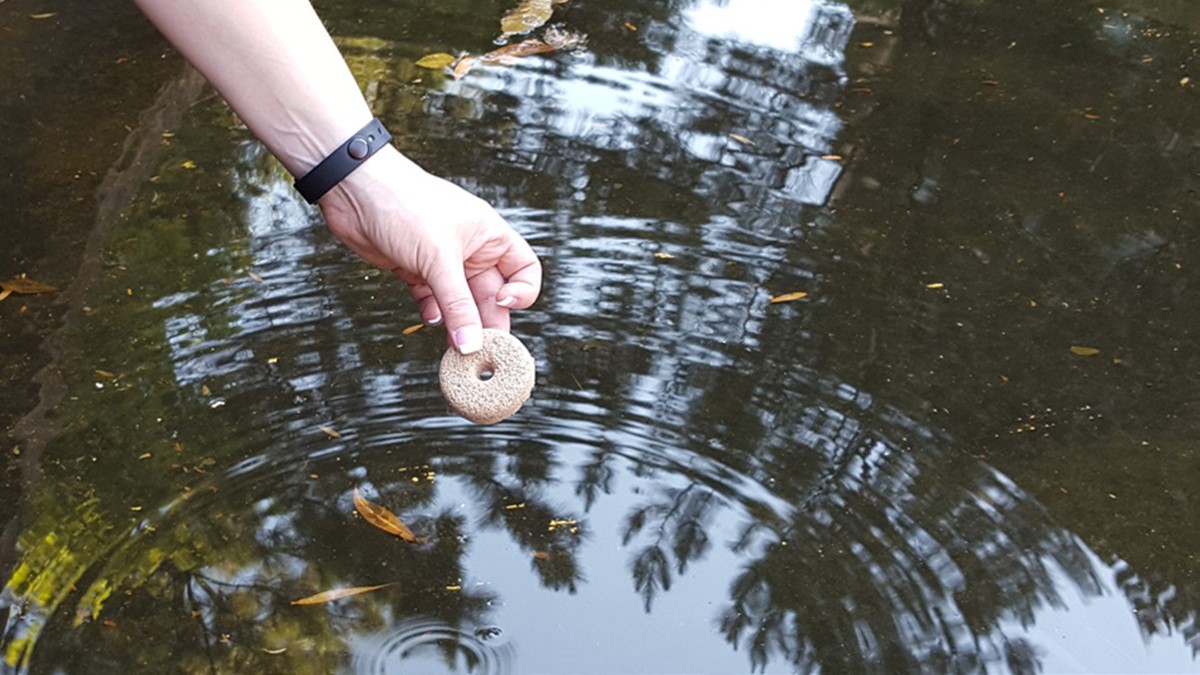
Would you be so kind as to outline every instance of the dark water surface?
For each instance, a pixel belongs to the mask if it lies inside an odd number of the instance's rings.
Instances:
[[[403,330],[419,321],[401,286],[340,248],[272,159],[124,3],[64,2],[47,10],[18,0],[0,5],[0,129],[6,166],[0,278],[24,272],[65,288],[58,296],[14,296],[0,303],[0,333],[6,344],[0,550],[0,672],[392,673],[1195,672],[1200,641],[1200,272],[1200,9],[1191,1],[1025,2],[727,0],[598,3],[576,0],[555,7],[553,25],[588,35],[587,49],[477,68],[460,80],[414,65],[426,53],[492,50],[506,3],[345,2],[318,2],[373,104],[407,155],[489,199],[534,245],[547,267],[543,298],[512,327],[539,362],[535,397],[515,418],[476,428],[449,413],[436,387],[441,329]],[[403,543],[354,515],[354,490],[399,514],[420,539]],[[382,585],[377,591],[310,607],[291,602],[329,589]]]

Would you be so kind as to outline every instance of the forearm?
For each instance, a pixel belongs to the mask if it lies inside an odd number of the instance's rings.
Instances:
[[[356,82],[308,0],[135,0],[143,11],[186,58],[209,80],[251,130],[295,177],[303,175],[366,123],[373,117]]]

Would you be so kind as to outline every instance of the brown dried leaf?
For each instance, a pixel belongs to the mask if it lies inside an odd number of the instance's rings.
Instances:
[[[355,487],[354,502],[356,510],[368,523],[384,531],[399,537],[406,541],[412,542],[416,540],[415,536],[407,526],[403,524],[397,516],[388,509],[373,503],[363,497]]]
[[[510,63],[521,57],[555,51],[556,47],[539,40],[527,40],[517,43],[503,46],[480,57],[481,61],[488,63]]]
[[[477,57],[469,56],[463,56],[455,65],[452,71],[453,76],[456,80],[460,79],[467,74],[474,65]]]
[[[527,33],[545,24],[550,18],[553,12],[553,7],[555,3],[551,0],[522,0],[518,5],[503,16],[501,20],[501,30],[504,36]]]
[[[396,582],[389,583],[371,586],[351,587],[330,590],[293,601],[289,604],[294,605],[311,605],[322,604],[352,596],[370,592],[394,585]]]
[[[785,303],[804,298],[808,296],[808,292],[793,292],[775,296],[770,298],[769,303],[774,304]]]
[[[23,275],[6,281],[0,281],[0,289],[13,294],[42,294],[56,292],[60,289],[47,284],[26,278]]]
[[[403,329],[402,334],[405,335],[410,335],[422,329],[425,324],[416,324]]]

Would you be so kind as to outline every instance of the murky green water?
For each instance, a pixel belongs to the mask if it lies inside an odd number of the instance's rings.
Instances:
[[[4,452],[0,557],[3,672],[727,673],[732,672],[1194,672],[1200,641],[1200,381],[1197,217],[1200,213],[1200,12],[1192,2],[804,2],[777,0],[596,3],[574,0],[556,8],[553,22],[588,35],[587,50],[474,69],[460,81],[414,65],[423,54],[493,49],[504,3],[318,3],[379,114],[410,157],[485,196],[535,245],[548,271],[541,301],[513,324],[540,364],[534,398],[518,416],[491,428],[473,427],[447,412],[435,376],[445,337],[433,328],[402,334],[419,320],[402,287],[341,249],[230,113],[125,9],[108,19],[133,37],[124,42],[104,32],[103,3],[63,3],[56,18],[20,1],[0,5],[8,78],[0,83],[3,132],[11,170],[0,278],[23,272],[65,287],[59,296],[15,296],[0,303],[11,376],[0,419],[13,420]],[[53,108],[82,159],[20,135],[16,122]],[[407,544],[354,515],[354,490],[398,513],[421,540]],[[322,605],[290,604],[326,590],[387,584],[384,588]],[[56,90],[39,68],[80,60],[71,91]]]

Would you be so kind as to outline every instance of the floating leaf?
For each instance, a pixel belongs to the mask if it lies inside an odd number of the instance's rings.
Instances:
[[[332,438],[341,438],[341,434],[333,428],[328,426],[323,425],[318,427],[320,430]]]
[[[674,259],[675,257],[674,255],[669,253],[663,252],[656,252],[653,254],[656,259],[667,260]]]
[[[776,296],[770,298],[769,303],[772,304],[776,304],[789,302],[807,297],[808,293],[804,292],[792,292]]]
[[[730,133],[729,137],[743,144],[752,146],[756,144],[748,138],[742,135],[735,133]]]
[[[5,289],[0,291],[0,301],[2,301],[12,294],[12,291]]]
[[[532,39],[501,47],[482,56],[481,60],[486,63],[500,63],[507,64],[512,63],[515,59],[527,56],[554,51],[558,48],[541,40]]]
[[[197,167],[196,163],[192,160],[188,160],[184,162],[179,166],[185,169],[194,169]]]
[[[511,10],[501,18],[501,30],[504,37],[511,35],[527,33],[545,24],[551,17],[554,5],[561,4],[567,0],[522,0],[517,7]]]
[[[926,288],[935,290],[939,289],[943,289],[945,287],[944,283],[939,282],[930,283],[926,284]]]
[[[42,294],[56,292],[60,289],[53,286],[27,278],[22,275],[6,281],[0,281],[0,290],[6,291],[12,294]]]
[[[46,12],[48,13],[31,14],[30,17],[31,19],[40,20],[50,18],[55,16],[57,12]]]
[[[560,50],[578,49],[586,45],[586,35],[560,29],[547,29],[543,40],[532,39],[504,46],[478,57],[465,56],[454,66],[453,75],[456,79],[460,79],[478,63],[489,64],[510,65],[520,58],[532,55],[552,52]]]
[[[458,58],[448,53],[435,53],[422,56],[415,64],[420,67],[429,69],[440,70],[453,64]]]
[[[470,56],[466,56],[461,59],[455,65],[452,72],[455,79],[461,79],[473,67],[477,57]]]
[[[410,335],[422,329],[425,324],[415,324],[403,329],[402,334],[405,335]]]
[[[249,278],[258,283],[264,283],[264,278],[260,275],[252,271],[247,273]]]
[[[354,502],[357,512],[370,524],[384,531],[399,537],[404,540],[410,542],[415,541],[415,537],[409,528],[401,522],[397,516],[389,510],[373,503],[363,497],[355,487]]]
[[[296,600],[289,603],[292,605],[311,605],[322,604],[352,596],[370,592],[394,585],[396,582],[389,583],[371,586],[353,587],[334,589]]]
[[[1071,353],[1080,356],[1093,356],[1099,354],[1100,350],[1096,348],[1074,345],[1073,344],[1070,348]]]

